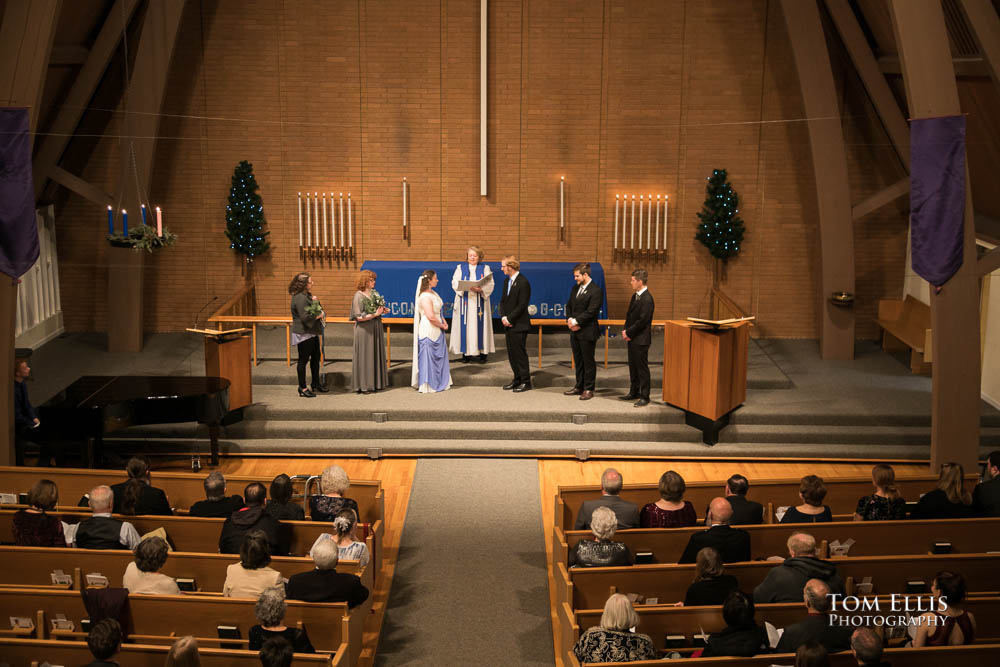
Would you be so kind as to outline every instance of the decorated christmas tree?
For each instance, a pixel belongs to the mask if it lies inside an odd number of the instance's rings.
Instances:
[[[262,207],[262,198],[257,193],[258,186],[253,171],[252,164],[242,160],[235,168],[226,211],[226,235],[230,241],[231,247],[235,252],[244,254],[248,263],[269,250],[269,243],[266,238],[270,232],[264,230],[265,222]]]
[[[695,238],[707,248],[712,256],[725,261],[738,254],[744,235],[744,223],[738,215],[739,198],[727,180],[727,171],[723,170],[713,170],[713,175],[708,177],[707,194],[702,210],[697,215],[700,220]]]

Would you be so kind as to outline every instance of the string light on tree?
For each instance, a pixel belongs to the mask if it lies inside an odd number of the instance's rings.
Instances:
[[[738,215],[739,198],[727,180],[727,173],[725,169],[717,170],[707,179],[706,197],[702,210],[697,215],[700,220],[695,238],[707,248],[712,256],[725,261],[738,254],[744,235],[744,223]]]
[[[235,252],[244,254],[248,263],[269,250],[269,243],[266,239],[270,232],[264,230],[265,223],[261,198],[257,191],[258,187],[251,163],[242,160],[236,167],[233,174],[226,212],[226,235],[230,242],[230,246]]]

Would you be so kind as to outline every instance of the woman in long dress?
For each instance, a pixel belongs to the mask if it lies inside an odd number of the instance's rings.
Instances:
[[[419,277],[414,308],[414,348],[411,384],[422,393],[430,393],[444,391],[452,385],[447,348],[444,332],[448,330],[448,325],[441,315],[443,301],[433,289],[438,283],[436,273],[432,270],[427,270]]]
[[[363,270],[355,284],[357,290],[352,300],[350,319],[355,322],[351,389],[358,393],[367,394],[384,389],[388,386],[388,379],[384,336],[381,317],[388,309],[383,306],[375,308],[374,312],[367,312],[364,306],[366,300],[370,300],[376,283],[376,274],[369,270]]]
[[[480,247],[474,245],[467,248],[467,262],[457,265],[452,278],[452,286],[455,293],[455,297],[449,347],[452,353],[462,355],[462,363],[476,362],[487,363],[487,354],[495,351],[492,323],[492,309],[490,297],[495,286],[492,278],[481,287],[473,287],[467,291],[459,291],[459,282],[465,280],[480,280],[492,274],[490,267],[482,263],[484,254]]]

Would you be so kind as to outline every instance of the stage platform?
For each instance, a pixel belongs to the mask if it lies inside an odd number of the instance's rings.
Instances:
[[[911,375],[904,361],[883,353],[873,342],[858,342],[855,362],[823,362],[815,340],[751,340],[747,399],[713,447],[702,444],[699,431],[685,425],[682,411],[659,402],[662,352],[662,336],[651,347],[654,403],[642,409],[616,399],[627,390],[628,374],[621,340],[611,340],[609,369],[602,368],[603,350],[600,346],[596,399],[585,402],[561,395],[573,382],[567,336],[545,333],[542,368],[537,368],[537,338],[529,340],[535,389],[518,395],[499,389],[511,377],[501,336],[497,337],[498,350],[485,365],[453,363],[454,388],[438,395],[420,395],[409,387],[411,334],[393,332],[392,389],[363,397],[345,390],[350,374],[350,328],[335,327],[327,336],[325,372],[334,391],[311,400],[297,397],[295,369],[284,364],[284,330],[261,331],[257,345],[262,362],[254,371],[254,404],[245,409],[243,421],[224,428],[220,443],[222,453],[343,455],[437,455],[738,457],[879,458],[918,459],[929,456],[931,378]],[[203,374],[202,344],[200,338],[184,334],[149,335],[144,351],[137,355],[106,353],[103,334],[75,334],[62,337],[37,350],[31,362],[36,378],[28,390],[37,405],[82,374]],[[113,445],[124,452],[140,451],[189,453],[207,451],[204,428],[193,424],[136,427],[116,433]],[[981,443],[984,453],[1000,447],[1000,412],[983,402]]]

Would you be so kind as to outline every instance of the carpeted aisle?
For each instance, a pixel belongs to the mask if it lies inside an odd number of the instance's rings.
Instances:
[[[420,459],[417,464],[394,577],[376,659],[376,665],[486,665],[553,664],[545,554],[537,468],[535,460],[469,459]]]

